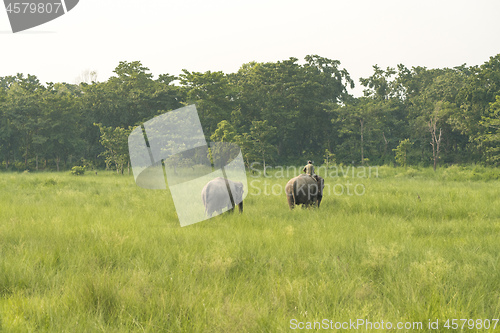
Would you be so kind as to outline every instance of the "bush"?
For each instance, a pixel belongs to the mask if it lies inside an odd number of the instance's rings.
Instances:
[[[26,169],[25,164],[24,162],[20,161],[15,161],[13,164],[14,169],[16,169],[18,171],[24,171]]]
[[[71,170],[71,174],[78,176],[79,175],[83,175],[85,172],[85,167],[79,166],[74,166]]]

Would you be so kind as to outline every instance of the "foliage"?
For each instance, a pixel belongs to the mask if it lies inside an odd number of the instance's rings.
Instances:
[[[115,127],[117,128],[103,126],[102,124],[95,124],[99,129],[101,133],[101,137],[100,141],[105,150],[101,155],[101,156],[105,157],[105,161],[108,169],[112,163],[115,165],[117,173],[123,174],[125,163],[129,166],[130,160],[128,146],[128,138],[133,128],[131,127],[127,128]]]
[[[330,149],[325,149],[324,156],[324,163],[328,169],[330,164],[334,164],[336,163],[335,158],[335,154],[334,154],[328,150]]]
[[[85,172],[86,171],[84,166],[73,166],[71,170],[71,174],[74,175],[78,176],[79,175],[83,175]]]
[[[295,58],[273,62],[243,64],[237,72],[228,74],[220,71],[197,72],[185,70],[178,76],[160,73],[157,78],[139,61],[119,62],[112,77],[103,82],[83,82],[77,85],[62,83],[41,83],[35,75],[20,75],[0,77],[0,162],[4,170],[53,170],[68,169],[83,158],[97,168],[112,165],[121,173],[129,160],[123,149],[126,131],[160,114],[192,103],[196,104],[207,141],[214,136],[220,141],[237,143],[242,149],[246,164],[292,164],[305,159],[321,161],[325,158],[325,149],[334,154],[336,162],[352,165],[383,165],[394,161],[394,151],[403,139],[412,141],[411,163],[424,165],[482,163],[489,165],[500,165],[498,123],[500,106],[500,54],[492,57],[482,65],[431,69],[419,66],[409,68],[402,64],[385,68],[374,65],[372,75],[359,80],[364,89],[364,97],[354,98],[347,90],[355,85],[348,72],[338,61],[315,55],[307,55],[302,62]],[[177,164],[194,156],[183,156],[168,162]],[[219,126],[224,120],[231,126],[228,132]],[[121,139],[103,139],[103,129],[110,137],[115,136]]]
[[[405,139],[400,142],[400,143],[397,148],[392,150],[395,152],[395,161],[401,166],[406,168],[408,163],[408,152],[412,145],[412,141],[411,143],[409,139]]]
[[[483,128],[483,132],[479,135],[478,135],[476,140],[484,149],[486,162],[493,165],[500,166],[500,95],[497,95],[495,102],[490,104],[489,111],[487,115],[483,116],[480,124]]]
[[[274,160],[273,156],[277,151],[276,147],[272,143],[273,139],[276,135],[276,128],[269,125],[267,120],[262,121],[252,121],[252,125],[250,128],[250,133],[244,133],[242,139],[240,136],[240,142],[244,151],[244,156],[247,161],[252,160],[257,161],[261,160],[264,171],[266,168],[266,161]]]
[[[237,138],[236,132],[231,124],[225,120],[223,120],[217,125],[217,129],[211,137],[211,146],[210,150],[213,160],[213,165],[218,168],[222,168],[224,166],[229,162],[236,157],[239,152],[238,146],[235,145]]]

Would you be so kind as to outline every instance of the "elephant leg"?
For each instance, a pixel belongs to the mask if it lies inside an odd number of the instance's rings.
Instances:
[[[295,205],[293,196],[291,195],[287,195],[287,199],[290,211],[291,210],[293,210]]]

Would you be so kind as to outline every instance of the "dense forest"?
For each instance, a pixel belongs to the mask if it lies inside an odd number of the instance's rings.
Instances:
[[[500,53],[479,66],[462,65],[454,68],[432,69],[400,65],[384,69],[373,65],[373,74],[359,82],[364,88],[364,97],[354,97],[348,93],[355,83],[339,61],[312,55],[301,61],[295,58],[276,62],[244,64],[236,73],[183,71],[178,77],[164,73],[155,78],[141,62],[120,62],[114,71],[115,75],[104,82],[87,81],[79,84],[57,83],[41,83],[36,76],[20,74],[0,78],[0,162],[3,170],[62,170],[77,165],[123,169],[128,165],[127,137],[132,128],[157,115],[190,104],[196,104],[207,140],[235,142],[241,146],[246,164],[257,162],[273,165],[299,165],[310,159],[319,164],[326,162],[361,165],[402,164],[438,165],[476,163],[497,166],[500,162]]]

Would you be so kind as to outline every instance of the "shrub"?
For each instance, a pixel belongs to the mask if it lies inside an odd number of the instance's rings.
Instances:
[[[413,144],[409,139],[401,140],[397,148],[392,150],[395,152],[395,159],[397,163],[401,166],[406,168],[408,163],[408,161],[407,156],[410,149]]]
[[[71,170],[71,174],[78,176],[79,175],[83,175],[85,172],[85,167],[79,166],[74,166]]]

